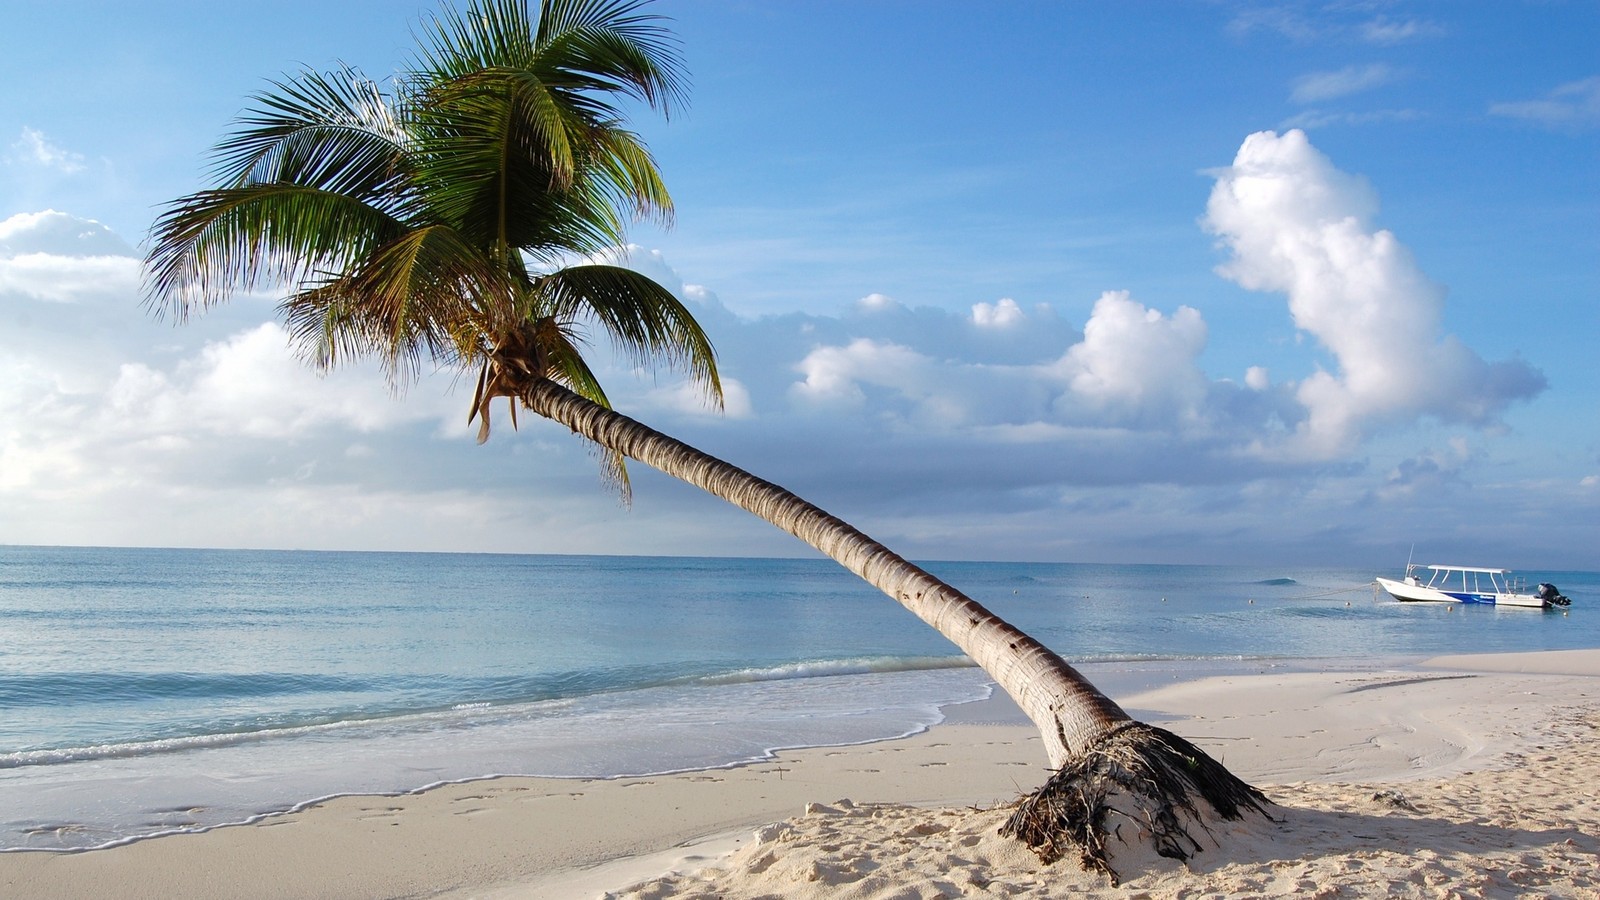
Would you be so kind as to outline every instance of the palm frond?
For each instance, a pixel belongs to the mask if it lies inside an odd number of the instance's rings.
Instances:
[[[432,208],[445,219],[471,225],[479,240],[521,247],[546,238],[542,233],[516,234],[510,226],[509,219],[535,217],[540,221],[566,226],[572,218],[558,214],[560,195],[580,177],[579,162],[588,152],[577,145],[583,138],[581,124],[531,77],[514,78],[496,71],[472,73],[440,86],[431,95],[425,111],[420,114],[422,179],[431,187]],[[617,229],[610,221],[587,226],[602,241]]]
[[[350,196],[295,184],[253,184],[247,186],[204,191],[174,201],[156,221],[145,265],[146,303],[159,316],[168,312],[181,322],[195,309],[205,309],[228,298],[235,290],[248,290],[262,283],[281,283],[294,288],[326,279],[326,273],[339,271],[402,231],[402,224],[387,212]]]
[[[669,115],[673,106],[683,104],[686,94],[686,79],[678,41],[665,26],[665,17],[639,12],[646,5],[644,0],[551,0],[545,4],[536,41],[543,57],[569,70],[582,80],[579,90],[627,95]]]
[[[605,95],[617,94],[634,98],[666,113],[685,101],[686,80],[679,43],[665,25],[665,17],[642,12],[644,0],[543,0],[536,15],[526,0],[472,0],[464,10],[445,9],[431,20],[416,68],[437,82],[446,82],[467,74],[499,68],[538,69],[551,78],[549,84],[582,95],[585,102],[606,103]]]
[[[543,313],[561,321],[579,321],[590,317],[610,336],[617,348],[636,364],[649,364],[659,359],[685,374],[720,408],[722,396],[714,349],[693,314],[672,293],[641,273],[619,266],[590,264],[567,267],[539,278],[536,284],[536,294]]]
[[[213,175],[221,185],[242,186],[254,183],[291,183],[317,187],[370,200],[387,199],[404,180],[410,137],[404,127],[403,110],[374,83],[350,68],[331,73],[304,72],[295,80],[271,82],[274,89],[254,96],[255,106],[240,117],[237,130],[218,144],[214,151]]]
[[[637,135],[618,127],[609,129],[597,136],[595,165],[605,176],[596,180],[601,186],[614,187],[616,194],[607,201],[614,206],[626,205],[632,208],[636,216],[643,218],[655,217],[662,226],[671,226],[674,212],[673,203],[652,154]]]
[[[602,160],[615,156],[654,165],[640,146],[620,155],[615,148],[626,139],[638,145],[637,138],[619,127],[624,114],[613,98],[632,97],[664,110],[683,93],[682,65],[677,47],[657,17],[637,12],[641,4],[632,0],[545,0],[536,18],[525,0],[478,0],[461,12],[447,10],[435,19],[416,80],[427,85],[427,96],[417,106],[438,129],[429,128],[457,169],[472,170],[485,192],[506,205],[529,189],[565,189],[579,181],[628,173],[621,190],[637,214],[668,208],[665,189],[640,173]],[[599,223],[600,235],[615,239],[621,223]]]
[[[434,200],[438,214],[454,221],[483,223],[493,228],[484,236],[523,248],[558,246],[593,252],[622,242],[626,226],[621,211],[670,223],[672,203],[654,161],[637,136],[608,119],[599,119],[563,93],[551,89],[538,72],[495,70],[472,73],[439,88],[423,115],[425,180],[442,188]]]
[[[496,67],[530,64],[537,54],[533,37],[536,27],[536,19],[525,0],[473,0],[463,9],[445,7],[429,21],[414,69],[435,83],[447,82],[463,75]]]
[[[410,230],[363,257],[349,271],[316,288],[292,294],[279,305],[292,339],[307,360],[320,368],[332,367],[346,357],[378,356],[396,387],[410,380],[422,355],[442,364],[464,365],[481,356],[484,335],[505,327],[515,306],[508,299],[513,289],[502,274],[447,226],[438,225]]]

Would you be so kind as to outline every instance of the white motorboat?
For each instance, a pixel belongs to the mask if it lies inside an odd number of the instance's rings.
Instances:
[[[1425,583],[1417,573],[1420,566],[1408,564],[1404,579],[1399,581],[1380,577],[1376,579],[1379,585],[1396,600],[1406,602],[1480,603],[1501,606],[1542,609],[1569,605],[1570,601],[1552,584],[1540,583],[1534,591],[1528,591],[1522,581],[1508,569],[1437,565],[1425,566],[1432,573]]]

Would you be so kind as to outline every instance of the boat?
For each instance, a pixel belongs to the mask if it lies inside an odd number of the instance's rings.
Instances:
[[[1404,578],[1398,581],[1381,577],[1376,578],[1378,585],[1397,601],[1493,604],[1497,606],[1543,609],[1569,606],[1570,602],[1553,584],[1541,583],[1530,593],[1522,581],[1509,569],[1438,565],[1428,565],[1431,574],[1425,583],[1417,572],[1422,566],[1408,564]]]

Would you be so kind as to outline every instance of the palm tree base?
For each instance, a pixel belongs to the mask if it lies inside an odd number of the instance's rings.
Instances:
[[[1057,771],[1037,792],[1021,799],[1000,832],[1025,842],[1047,865],[1075,852],[1086,870],[1103,872],[1117,885],[1119,876],[1110,863],[1115,843],[1133,841],[1144,842],[1160,856],[1185,861],[1203,849],[1195,830],[1209,831],[1197,802],[1203,802],[1222,820],[1235,821],[1252,812],[1272,820],[1265,795],[1233,774],[1190,742],[1163,729],[1135,721],[1112,729]]]

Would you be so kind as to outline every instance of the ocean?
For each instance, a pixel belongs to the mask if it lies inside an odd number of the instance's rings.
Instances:
[[[951,707],[988,698],[993,685],[935,631],[828,560],[0,547],[0,850],[72,850],[247,821],[340,794],[398,792],[493,775],[615,777],[735,765],[786,748],[860,743],[914,733],[941,721]],[[1600,572],[1528,572],[1574,598],[1568,612],[1392,603],[1373,594],[1372,571],[1315,568],[933,562],[924,566],[1064,655],[1114,698],[1157,684],[1224,672],[1393,666],[1437,654],[1600,647]]]

